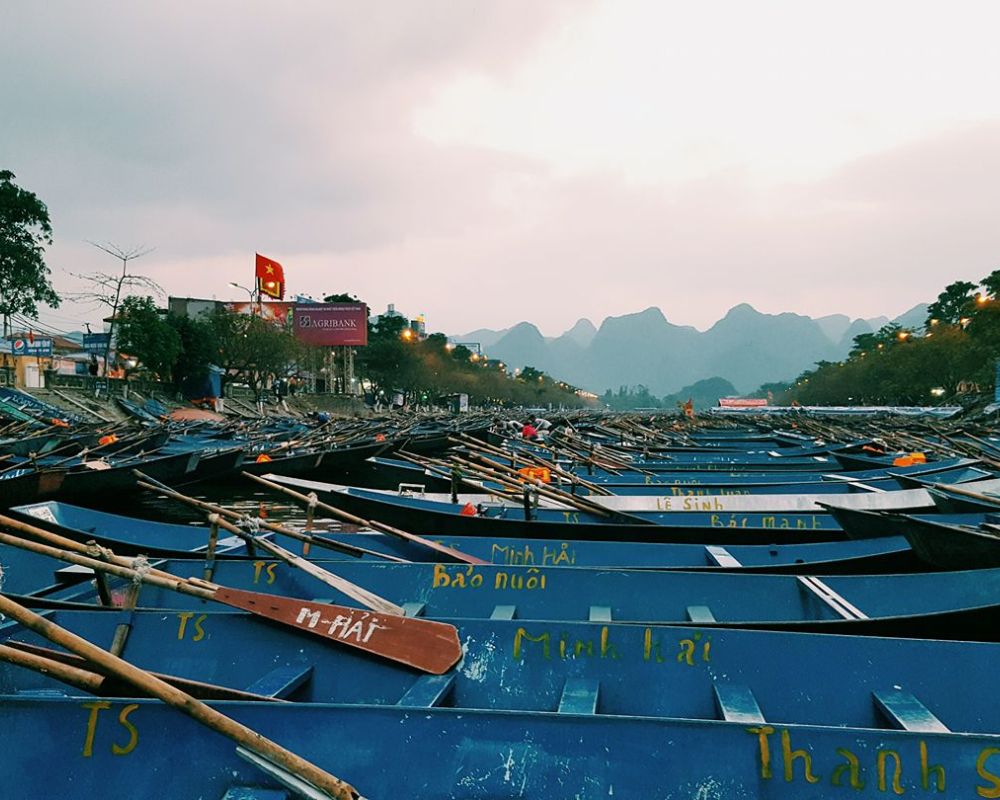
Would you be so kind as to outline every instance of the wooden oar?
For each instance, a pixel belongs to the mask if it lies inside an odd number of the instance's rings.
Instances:
[[[232,589],[195,578],[181,578],[155,568],[135,569],[129,560],[102,548],[103,561],[89,556],[85,545],[33,526],[0,515],[0,525],[7,529],[20,531],[41,541],[53,542],[54,547],[0,532],[0,543],[37,553],[131,581],[137,581],[202,599],[215,601],[257,614],[318,636],[434,674],[443,674],[462,658],[456,627],[430,620],[375,613],[349,607]]]
[[[282,525],[257,517],[257,523],[260,527],[302,542],[307,545],[319,547],[345,553],[356,557],[369,556],[400,563],[410,563],[406,560],[389,554],[344,543],[313,534],[305,534]],[[139,479],[138,486],[187,503],[205,511],[241,521],[245,516],[230,509],[186,496],[157,480],[152,478],[137,470],[132,471]]]
[[[373,611],[400,616],[404,616],[404,608],[367,590],[362,587],[294,554],[271,541],[257,536],[215,515],[218,526],[252,543],[256,546],[268,552],[285,563],[306,573],[320,581],[355,600]]]
[[[337,800],[359,800],[360,794],[353,786],[330,774],[244,725],[234,720],[157,677],[115,656],[6,597],[0,593],[0,612],[56,644],[100,666],[113,675],[186,714],[202,724],[232,740],[242,747],[313,785],[328,796]]]
[[[274,490],[285,494],[307,504],[313,504],[336,517],[353,524],[382,532],[430,549],[453,560],[470,564],[488,564],[488,562],[455,549],[374,520],[367,520],[318,500],[313,496],[308,496],[262,477],[243,472],[243,476]]]
[[[551,472],[561,476],[570,483],[582,486],[588,490],[591,494],[609,496],[614,494],[606,489],[586,481],[574,473],[565,470],[557,464],[534,453],[522,453],[522,457],[526,455],[529,459],[546,468]],[[462,445],[470,450],[476,450],[489,453],[499,457],[510,457],[511,454],[489,445],[485,445],[464,434],[459,434],[457,438],[450,436],[448,440]]]
[[[496,481],[515,489],[522,483],[530,483],[540,495],[583,512],[609,519],[619,519],[631,524],[646,525],[655,525],[655,521],[622,511],[608,509],[578,495],[572,495],[566,492],[553,488],[537,479],[529,479],[519,475],[515,478],[506,476],[497,470],[481,467],[464,459],[455,457],[456,461],[472,469],[479,469]],[[509,469],[503,465],[481,456],[480,460],[504,469]]]

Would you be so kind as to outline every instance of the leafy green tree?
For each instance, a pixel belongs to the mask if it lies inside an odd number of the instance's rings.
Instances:
[[[336,294],[331,294],[323,297],[323,301],[326,303],[360,303],[361,301],[354,295],[346,293],[338,293]]]
[[[218,357],[218,349],[214,341],[214,332],[210,323],[203,318],[170,314],[167,319],[168,324],[172,326],[177,333],[181,343],[181,352],[173,366],[172,375],[175,386],[182,387],[187,381],[201,381],[207,376],[209,367]]]
[[[944,324],[958,324],[962,319],[970,316],[974,309],[975,303],[973,294],[976,288],[976,284],[966,281],[957,281],[947,286],[934,303],[929,305],[927,322],[931,327],[934,320]]]
[[[18,186],[13,181],[16,175],[6,170],[0,170],[0,313],[4,320],[4,335],[7,333],[9,316],[16,313],[36,318],[39,302],[56,308],[60,301],[49,280],[50,272],[44,262],[44,246],[52,243],[52,232],[47,207],[35,194]]]
[[[1000,298],[1000,268],[993,271],[979,282],[985,294],[995,299]]]
[[[255,394],[259,394],[274,377],[283,375],[301,352],[300,345],[292,333],[256,315],[239,314],[220,308],[209,318],[216,355],[216,362],[225,372],[225,379],[245,382]]]
[[[118,353],[131,355],[142,365],[160,378],[169,378],[182,349],[181,338],[177,330],[161,316],[153,297],[129,296],[121,304],[118,315]]]

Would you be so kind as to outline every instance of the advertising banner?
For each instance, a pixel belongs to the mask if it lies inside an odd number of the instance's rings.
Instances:
[[[106,351],[110,336],[110,333],[88,333],[83,335],[83,351],[94,354],[102,354]]]
[[[297,338],[304,343],[321,346],[367,346],[367,306],[362,303],[298,304],[294,311],[294,331]]]
[[[33,342],[25,337],[12,338],[10,345],[10,352],[16,356],[35,356],[46,357],[53,355],[53,341],[50,339],[44,339],[35,337]]]
[[[290,326],[295,304],[290,302],[229,302],[223,304],[224,308],[230,312],[260,317],[277,325]]]

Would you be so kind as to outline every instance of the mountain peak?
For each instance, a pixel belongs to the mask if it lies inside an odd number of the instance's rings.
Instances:
[[[740,303],[729,310],[723,319],[734,319],[747,318],[753,316],[762,316],[761,312],[758,311],[748,303]]]
[[[581,318],[568,330],[561,335],[566,338],[573,341],[583,347],[587,346],[597,332],[595,325],[588,318]]]

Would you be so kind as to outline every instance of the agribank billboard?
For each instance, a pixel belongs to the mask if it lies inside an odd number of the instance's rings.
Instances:
[[[294,311],[294,331],[297,338],[304,343],[321,346],[367,346],[367,306],[362,303],[344,303],[322,304],[297,304]]]

